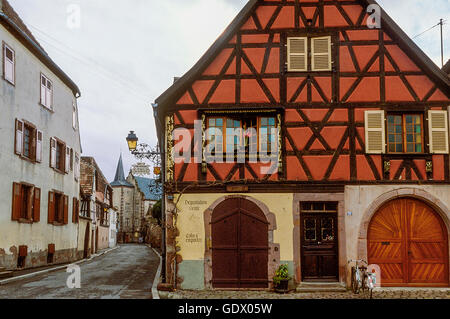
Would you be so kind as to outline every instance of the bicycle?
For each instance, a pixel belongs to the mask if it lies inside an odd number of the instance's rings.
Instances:
[[[352,267],[351,287],[354,294],[359,294],[362,290],[364,294],[367,290],[370,296],[371,300],[373,296],[373,290],[376,284],[376,273],[368,273],[367,267],[358,265],[361,264],[369,265],[365,260],[349,260],[348,264],[354,262],[356,263],[355,267]]]

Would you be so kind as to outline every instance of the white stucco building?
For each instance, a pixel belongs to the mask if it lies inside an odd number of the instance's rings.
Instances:
[[[81,146],[78,121],[77,98],[80,94],[77,86],[50,58],[6,0],[0,0],[0,39],[2,43],[2,76],[0,84],[0,172],[2,179],[0,186],[0,266],[10,270],[43,266],[49,264],[69,262],[76,259],[78,229],[79,189],[79,173]]]

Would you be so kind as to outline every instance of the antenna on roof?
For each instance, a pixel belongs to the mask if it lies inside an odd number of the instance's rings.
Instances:
[[[443,32],[443,26],[447,20],[440,19],[440,22],[437,24],[419,34],[413,37],[412,39],[414,39],[422,35],[438,26],[440,26],[441,45],[441,59],[442,69],[444,66],[444,51]]]
[[[444,66],[444,52],[443,35],[443,25],[444,23],[443,19],[440,19],[440,27],[441,43],[441,59],[442,69]]]

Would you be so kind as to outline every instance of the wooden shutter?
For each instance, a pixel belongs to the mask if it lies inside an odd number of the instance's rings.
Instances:
[[[40,208],[41,190],[38,188],[34,188],[34,192],[33,209],[33,222],[40,222]]]
[[[50,141],[50,167],[55,168],[56,168],[56,147],[57,147],[56,143],[57,143],[55,138],[51,138]]]
[[[331,37],[327,36],[329,37],[311,38],[312,62],[312,71],[331,71],[331,64],[332,66],[331,59]]]
[[[63,206],[63,224],[67,225],[68,223],[68,213],[69,201],[69,197],[66,195],[64,195],[63,198],[64,203]]]
[[[38,130],[36,132],[36,162],[40,163],[42,162],[43,154],[43,132]]]
[[[21,214],[21,184],[17,183],[13,183],[12,196],[12,220],[17,222],[20,218]]]
[[[448,154],[449,152],[448,124],[448,115],[447,111],[432,111],[434,110],[428,112],[429,129],[430,135],[429,139],[430,143],[430,152],[436,154]]]
[[[70,167],[70,148],[66,146],[65,147],[65,158],[64,169],[65,173],[69,173]]]
[[[307,71],[308,67],[307,66],[308,56],[307,51],[308,53],[308,38],[304,37],[293,37],[287,39],[287,46],[288,58],[287,56],[288,71]]]
[[[74,197],[73,200],[73,204],[72,209],[73,207],[72,214],[72,221],[73,223],[77,223],[77,198]]]
[[[8,47],[8,46],[4,45],[4,56],[3,54],[4,62],[4,76],[6,80],[13,84],[15,83],[15,54],[13,50]]]
[[[385,116],[384,111],[365,111],[365,127],[366,153],[371,154],[380,154],[385,153]]]
[[[48,210],[48,223],[51,224],[54,222],[55,216],[55,196],[54,192],[49,191]]]
[[[18,155],[22,155],[23,151],[23,145],[24,125],[23,121],[17,120],[16,119],[15,132],[15,153]]]

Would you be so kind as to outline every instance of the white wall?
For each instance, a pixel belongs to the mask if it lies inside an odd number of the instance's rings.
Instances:
[[[68,87],[2,26],[0,26],[0,41],[4,41],[15,51],[16,69],[16,80],[15,87],[1,78],[0,82],[0,169],[2,180],[0,184],[0,246],[8,255],[11,246],[28,245],[29,253],[47,250],[48,244],[52,243],[56,244],[56,250],[75,249],[77,245],[77,225],[72,223],[72,201],[73,197],[79,198],[79,183],[75,181],[73,171],[65,175],[58,173],[49,167],[49,146],[51,137],[57,137],[65,142],[71,148],[81,156],[81,148],[79,136],[79,132],[72,127],[72,112],[75,99],[72,90]],[[26,182],[32,184],[41,189],[41,222],[30,225],[11,221],[12,201],[12,182]],[[14,153],[15,118],[27,120],[43,132],[43,162],[34,164],[21,159]],[[48,194],[50,190],[57,190],[69,196],[69,225],[56,227],[47,223],[47,214]],[[40,75],[42,71],[53,83],[53,113],[40,105]]]

